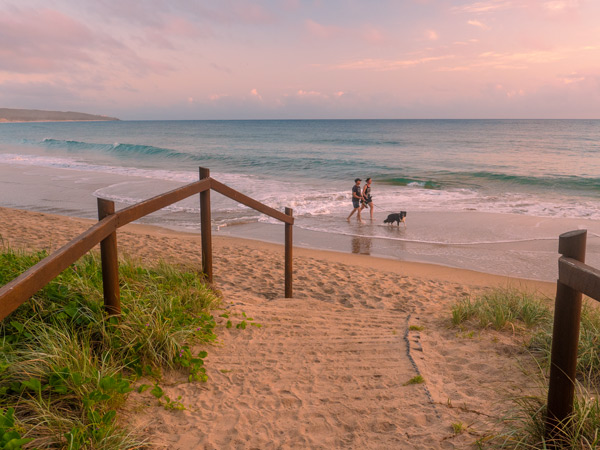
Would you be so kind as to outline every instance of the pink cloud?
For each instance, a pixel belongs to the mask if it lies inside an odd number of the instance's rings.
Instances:
[[[374,26],[370,24],[351,28],[346,28],[338,26],[328,25],[324,25],[308,18],[305,22],[305,27],[309,34],[314,37],[325,40],[340,39],[352,40],[357,43],[366,43],[372,45],[380,45],[389,42],[389,39],[381,28]]]
[[[306,28],[310,34],[318,38],[327,39],[340,36],[343,32],[342,28],[335,26],[326,26],[318,23],[308,18],[305,23]]]
[[[426,35],[428,40],[429,39],[431,41],[437,41],[439,38],[439,34],[434,30],[426,30]]]
[[[300,97],[305,97],[322,98],[327,97],[323,94],[319,92],[315,91],[306,91],[301,89],[297,91],[297,96]]]
[[[551,14],[560,14],[569,13],[577,10],[581,7],[583,2],[580,0],[549,0],[542,3],[542,8]]]
[[[467,23],[470,25],[480,28],[484,30],[488,30],[491,28],[478,20],[469,20]]]
[[[230,96],[226,94],[212,94],[208,96],[208,99],[212,102],[218,101],[224,98],[226,98]],[[252,90],[255,91],[257,90]]]
[[[84,25],[57,11],[51,10],[38,10],[28,9],[5,11],[0,17],[0,69],[15,72],[42,72],[56,70],[63,66],[67,62],[90,62],[92,58],[81,43],[89,43],[97,40],[90,29]]]
[[[254,88],[250,91],[250,95],[255,98],[261,101],[263,100],[262,96],[261,95],[256,88]]]
[[[567,85],[575,83],[580,83],[586,81],[586,76],[577,73],[573,73],[568,75],[558,77],[559,82],[563,84]]]
[[[154,47],[164,48],[173,50],[179,47],[174,41],[181,40],[189,40],[206,39],[214,36],[212,29],[208,26],[200,26],[180,16],[170,16],[165,18],[162,23],[152,26],[144,26],[143,42]]]
[[[584,4],[584,0],[492,0],[474,2],[453,8],[454,11],[461,12],[481,14],[512,10],[526,10],[538,14],[540,13],[550,17],[559,17],[571,15],[579,11]]]
[[[245,1],[240,2],[236,2],[233,9],[236,19],[245,23],[259,24],[272,23],[276,18],[267,10],[258,4]]]
[[[368,25],[370,26],[365,26],[361,32],[362,37],[365,41],[372,44],[379,44],[383,43],[387,41],[387,39],[383,31],[376,27]]]
[[[524,6],[522,2],[517,2],[510,0],[489,0],[487,1],[483,1],[475,2],[452,8],[456,11],[460,11],[470,13],[483,13],[506,10],[514,8],[520,8]]]
[[[454,58],[454,55],[444,55],[442,56],[435,56],[410,59],[388,60],[390,59],[364,59],[337,65],[335,68],[346,70],[367,70],[386,71],[393,70],[435,62]]]
[[[171,70],[170,62],[143,58],[122,42],[102,31],[92,29],[83,23],[61,12],[49,9],[38,10],[13,8],[4,11],[0,18],[0,69],[11,73],[52,75],[60,73],[70,77],[77,73],[86,73],[88,78],[104,70],[113,75],[124,69],[136,76],[140,76],[150,73],[164,73]]]

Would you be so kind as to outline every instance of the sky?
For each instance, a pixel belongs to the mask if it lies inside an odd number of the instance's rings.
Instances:
[[[114,116],[126,120],[195,119],[272,119],[589,118],[600,119],[600,0],[267,0],[257,1],[233,0],[0,0],[0,107],[75,111]]]

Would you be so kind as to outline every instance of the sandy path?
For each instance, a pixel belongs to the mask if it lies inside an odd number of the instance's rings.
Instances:
[[[404,331],[407,325],[407,313],[402,311],[350,309],[313,300],[289,300],[281,299],[238,304],[230,310],[244,313],[261,323],[261,328],[250,327],[245,330],[228,330],[223,337],[223,346],[211,350],[206,361],[209,367],[210,382],[200,388],[197,384],[176,384],[165,389],[172,398],[182,396],[182,401],[190,409],[174,414],[166,414],[155,406],[148,406],[151,410],[138,424],[149,416],[153,418],[145,427],[156,431],[155,438],[164,443],[164,448],[180,449],[201,448],[403,448],[408,443],[415,448],[439,448],[431,442],[432,434],[428,426],[440,430],[441,419],[422,385],[402,385],[417,374],[408,357]]]

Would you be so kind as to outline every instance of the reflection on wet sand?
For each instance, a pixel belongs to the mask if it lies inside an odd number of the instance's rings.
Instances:
[[[353,236],[351,242],[351,249],[352,253],[358,254],[371,255],[372,239],[368,237],[358,236]]]

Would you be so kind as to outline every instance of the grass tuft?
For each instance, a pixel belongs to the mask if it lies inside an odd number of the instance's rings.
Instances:
[[[418,375],[414,377],[413,377],[403,384],[405,386],[416,384],[421,384],[425,382],[425,379],[421,376],[423,375]]]
[[[600,398],[598,386],[600,385],[600,309],[596,303],[584,302],[582,311],[577,366],[578,379],[573,414],[566,423],[559,424],[557,428],[562,440],[549,441],[545,437],[545,426],[547,391],[548,381],[545,374],[549,369],[552,335],[551,309],[543,301],[530,295],[512,290],[497,290],[487,292],[474,299],[466,298],[455,305],[452,310],[452,320],[455,325],[469,324],[479,328],[491,327],[498,330],[511,329],[521,326],[530,331],[532,336],[529,346],[541,369],[540,394],[518,398],[511,416],[505,420],[506,429],[491,441],[500,448],[535,449],[541,448],[590,449],[600,448]]]
[[[131,261],[121,261],[120,266],[120,279],[122,315],[118,318],[106,316],[103,308],[101,266],[97,255],[89,254],[68,268],[52,282],[0,323],[0,412],[3,417],[9,415],[9,432],[31,440],[30,445],[38,448],[93,449],[122,449],[139,448],[144,440],[133,435],[119,423],[116,411],[134,388],[135,381],[143,376],[160,377],[161,369],[180,368],[188,371],[190,381],[205,381],[207,376],[202,362],[207,353],[192,354],[191,346],[215,341],[215,320],[210,312],[221,304],[219,297],[208,288],[199,274],[162,263],[152,267],[144,267]],[[46,252],[26,253],[5,249],[0,255],[0,285],[3,285],[46,256]],[[173,407],[179,407],[179,403],[171,402]]]
[[[549,439],[545,436],[545,425],[547,390],[542,388],[542,395],[522,397],[516,400],[516,406],[511,416],[505,419],[506,430],[492,440],[501,448],[520,449],[542,449],[546,448],[587,450],[600,448],[600,405],[597,394],[593,394],[579,382],[577,388],[573,406],[573,414],[566,422],[557,425],[557,437]],[[548,380],[544,380],[546,387]]]
[[[477,323],[479,328],[486,328],[490,327],[499,330],[509,328],[513,329],[520,324],[526,328],[531,328],[549,323],[551,316],[549,309],[542,300],[531,294],[519,291],[515,289],[506,288],[486,291],[474,299],[467,297],[455,304],[452,309],[452,323],[457,326],[467,322]]]

